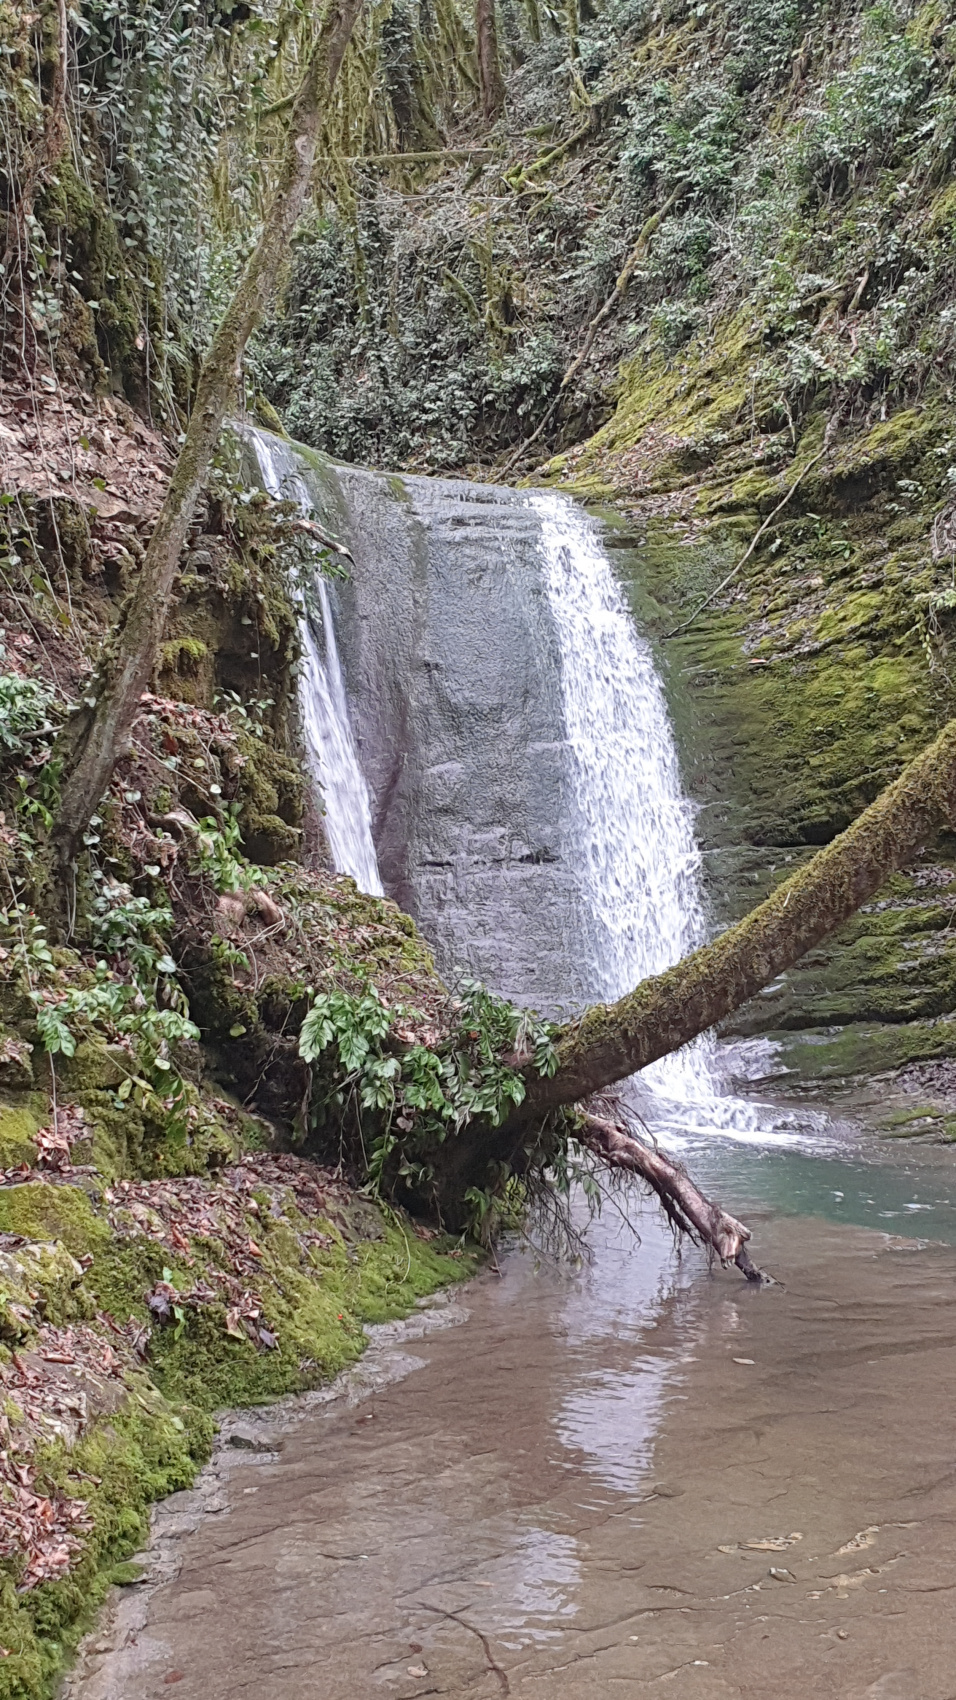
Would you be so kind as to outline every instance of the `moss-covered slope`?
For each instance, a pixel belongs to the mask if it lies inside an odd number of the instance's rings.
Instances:
[[[0,1176],[0,1384],[3,1400],[0,1486],[7,1520],[0,1548],[0,1693],[8,1700],[40,1700],[113,1580],[126,1580],[122,1565],[145,1541],[150,1502],[187,1484],[209,1451],[216,1408],[265,1401],[328,1378],[356,1358],[364,1345],[363,1325],[403,1314],[417,1297],[468,1272],[470,1262],[421,1237],[406,1218],[383,1215],[330,1174],[301,1159],[252,1155],[228,1167],[213,1180],[108,1181],[90,1163]]]

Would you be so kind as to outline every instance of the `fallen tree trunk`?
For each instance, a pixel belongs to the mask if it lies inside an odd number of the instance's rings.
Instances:
[[[943,826],[956,821],[956,719],[853,823],[741,922],[664,973],[649,979],[612,1005],[597,1005],[560,1032],[557,1067],[551,1079],[526,1070],[527,1095],[518,1113],[523,1127],[561,1106],[581,1101],[676,1050],[726,1017],[847,920],[877,890],[891,872],[908,862]]]

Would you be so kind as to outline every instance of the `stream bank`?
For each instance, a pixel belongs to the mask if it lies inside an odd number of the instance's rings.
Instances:
[[[229,1700],[249,1686],[264,1700],[354,1700],[355,1694],[556,1697],[674,1692],[693,1700],[735,1700],[758,1693],[797,1700],[810,1689],[829,1700],[950,1700],[956,1641],[947,1601],[952,1584],[951,1416],[956,1360],[951,1308],[954,1247],[833,1224],[816,1215],[783,1213],[780,1192],[758,1209],[761,1255],[785,1282],[763,1292],[711,1275],[696,1252],[679,1259],[656,1214],[636,1214],[639,1243],[609,1209],[595,1238],[593,1264],[576,1274],[515,1250],[462,1294],[466,1320],[412,1344],[401,1379],[367,1389],[361,1403],[329,1405],[278,1433],[242,1427],[243,1450],[224,1451],[206,1503],[187,1495],[170,1506],[154,1589],[139,1603],[126,1592],[101,1633],[86,1645],[68,1700],[159,1700],[172,1682],[184,1700]],[[825,1158],[816,1157],[814,1209],[828,1180]]]

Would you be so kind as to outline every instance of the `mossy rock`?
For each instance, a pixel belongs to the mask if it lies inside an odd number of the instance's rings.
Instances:
[[[87,1092],[99,1092],[117,1088],[128,1075],[130,1066],[129,1055],[118,1047],[110,1047],[94,1040],[80,1040],[72,1056],[58,1055],[56,1059],[57,1078],[61,1089],[72,1095]]]
[[[22,1236],[29,1241],[60,1241],[74,1257],[80,1258],[103,1246],[110,1239],[110,1229],[103,1219],[95,1215],[88,1195],[76,1186],[41,1182],[28,1182],[0,1189],[0,1231]]]
[[[934,1021],[903,1024],[850,1024],[840,1027],[769,1034],[776,1044],[781,1064],[802,1080],[825,1082],[888,1074],[909,1063],[956,1056],[956,1019],[941,1019]]]
[[[36,1135],[46,1120],[44,1100],[37,1094],[0,1103],[0,1168],[5,1169],[15,1168],[24,1163],[32,1164],[37,1154]]]
[[[60,1241],[32,1241],[8,1251],[0,1251],[0,1340],[18,1345],[30,1337],[33,1327],[31,1313],[36,1317],[41,1301],[44,1318],[57,1322],[78,1318],[89,1318],[93,1312],[86,1295],[78,1294],[82,1279],[82,1266]]]

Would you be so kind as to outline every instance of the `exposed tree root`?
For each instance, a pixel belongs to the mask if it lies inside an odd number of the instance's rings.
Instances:
[[[752,1261],[746,1249],[751,1233],[747,1227],[704,1196],[683,1168],[657,1150],[639,1141],[625,1124],[610,1121],[591,1112],[583,1112],[582,1140],[593,1153],[609,1166],[638,1174],[655,1192],[669,1220],[677,1230],[714,1251],[724,1266],[734,1262],[748,1280],[761,1285],[771,1280]]]

